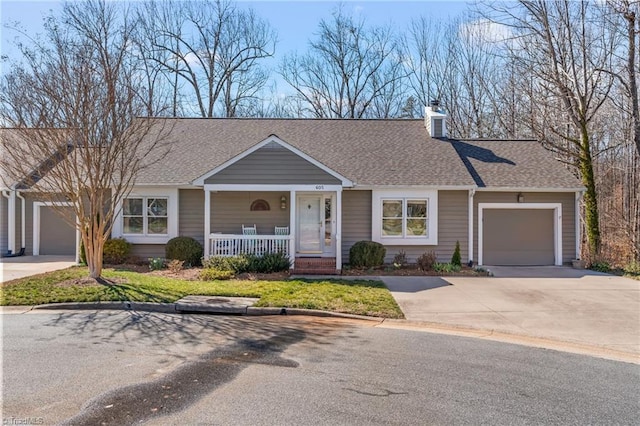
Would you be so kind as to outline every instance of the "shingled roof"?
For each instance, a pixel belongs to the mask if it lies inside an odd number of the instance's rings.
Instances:
[[[353,182],[356,187],[385,186],[420,186],[457,187],[578,189],[582,186],[573,175],[536,141],[468,141],[432,138],[427,135],[423,120],[392,119],[388,120],[294,119],[198,119],[158,118],[157,127],[170,131],[156,162],[140,171],[136,185],[156,185],[189,186],[195,180],[273,135]],[[153,131],[149,143],[155,143]],[[167,154],[164,148],[167,144],[170,148]]]
[[[480,188],[526,188],[549,189],[582,189],[579,181],[536,140],[454,140],[450,142],[476,184]]]
[[[137,180],[137,184],[187,184],[271,136],[275,136],[359,185],[474,185],[473,180],[449,143],[430,138],[426,134],[422,120],[344,120],[322,119],[177,119],[173,124],[170,139],[171,150],[161,161],[144,171]]]

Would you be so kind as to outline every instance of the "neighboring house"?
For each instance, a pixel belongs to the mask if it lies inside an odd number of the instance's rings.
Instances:
[[[1,193],[0,202],[0,257],[22,255],[76,255],[79,235],[72,224],[73,220],[73,210],[67,202],[55,202],[38,198],[32,190],[33,186],[42,183],[40,179],[72,149],[71,145],[51,146],[51,151],[35,153],[24,147],[35,132],[38,137],[55,134],[57,139],[65,140],[67,132],[56,129],[39,130],[33,129],[16,129],[0,128],[0,189]],[[18,149],[22,154],[22,167],[5,167],[7,162],[12,161],[9,151]],[[17,169],[26,170],[25,175],[15,175]],[[66,214],[67,220],[63,218],[61,214]]]
[[[204,244],[205,256],[283,250],[291,256],[295,269],[340,270],[348,260],[350,246],[361,240],[374,240],[386,246],[388,262],[402,249],[412,261],[425,251],[435,251],[440,261],[448,262],[459,240],[463,259],[482,265],[560,265],[580,256],[579,200],[583,190],[578,180],[536,141],[459,140],[446,138],[446,115],[436,107],[428,107],[425,120],[251,119],[171,119],[170,152],[141,172],[129,198],[123,202],[113,228],[113,237],[123,237],[134,244],[133,254],[143,257],[164,256],[164,244],[174,236],[190,236]],[[27,253],[31,253],[30,231],[27,227]],[[246,229],[256,226],[255,234]],[[3,210],[3,218],[11,213]]]

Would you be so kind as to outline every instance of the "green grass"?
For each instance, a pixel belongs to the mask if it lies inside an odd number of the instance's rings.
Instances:
[[[115,284],[75,285],[58,285],[65,281],[87,277],[88,273],[86,267],[74,267],[68,269],[12,281],[0,287],[0,305],[35,305],[60,302],[133,301],[170,303],[188,295],[203,295],[256,297],[260,299],[254,306],[316,309],[337,312],[391,318],[403,318],[402,313],[392,296],[382,283],[377,281],[332,279],[326,280],[242,281],[238,280],[220,281],[191,281],[176,279],[155,275],[109,269],[103,270],[103,277],[108,280],[115,281]]]

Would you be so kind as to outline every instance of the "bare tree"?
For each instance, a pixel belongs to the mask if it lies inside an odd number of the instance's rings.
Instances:
[[[497,3],[491,4],[492,19],[509,27],[513,33],[511,41],[511,59],[521,72],[531,76],[537,95],[537,120],[532,121],[535,132],[545,145],[555,151],[569,163],[575,165],[579,171],[586,190],[584,198],[586,232],[591,255],[598,256],[600,248],[600,235],[598,202],[593,164],[593,120],[607,99],[614,81],[607,71],[611,69],[612,54],[617,42],[616,37],[602,25],[598,25],[599,9],[587,1],[573,2],[562,0],[519,0],[516,5],[507,7]]]
[[[174,93],[174,105],[178,104],[180,96],[187,105],[195,105],[194,112],[203,117],[213,117],[219,115],[230,117],[235,116],[244,103],[254,98],[259,90],[266,84],[267,74],[260,64],[263,59],[273,56],[276,42],[276,35],[267,22],[261,19],[251,10],[240,10],[230,1],[226,0],[168,1],[152,1],[144,4],[140,12],[140,17],[145,28],[146,58],[157,63],[167,75]],[[178,113],[179,107],[174,107],[174,113]]]
[[[312,116],[320,118],[363,118],[393,113],[402,106],[401,99],[397,107],[388,106],[393,101],[398,102],[398,92],[402,90],[400,84],[405,74],[401,65],[402,55],[394,36],[389,28],[377,27],[366,27],[364,20],[357,21],[340,8],[334,12],[332,21],[321,20],[316,40],[311,41],[308,53],[301,55],[295,54],[285,57],[280,66],[280,74],[295,90],[298,98],[306,105],[306,109]]]
[[[70,203],[76,216],[71,224],[79,230],[85,250],[91,278],[101,277],[103,247],[110,234],[117,206],[129,193],[139,172],[167,152],[163,142],[165,131],[150,119],[135,119],[148,111],[151,100],[145,98],[148,92],[139,90],[137,69],[132,65],[129,53],[133,25],[114,3],[98,0],[90,0],[82,3],[66,3],[60,17],[50,17],[46,23],[46,43],[33,48],[21,47],[26,61],[24,66],[15,66],[3,80],[0,98],[0,121],[15,128],[2,131],[3,156],[0,161],[4,174],[21,178],[16,189],[27,188],[35,196],[46,201]]]

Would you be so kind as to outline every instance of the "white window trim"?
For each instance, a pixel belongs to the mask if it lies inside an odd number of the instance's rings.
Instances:
[[[372,240],[380,243],[384,245],[402,245],[406,246],[417,245],[438,245],[438,190],[397,190],[376,190],[372,191]],[[382,201],[389,199],[416,200],[427,200],[427,212],[428,228],[426,237],[415,236],[401,237],[386,237],[382,236]]]
[[[115,238],[124,238],[129,242],[135,244],[165,244],[171,239],[178,236],[178,188],[134,188],[127,198],[167,198],[167,217],[168,234],[154,235],[125,234],[123,227],[123,209],[122,200],[116,207],[117,213],[111,235]]]
[[[546,209],[554,211],[554,257],[556,266],[562,266],[563,251],[562,244],[562,203],[478,203],[478,265],[483,265],[483,241],[484,237],[483,220],[484,210],[489,209]]]

